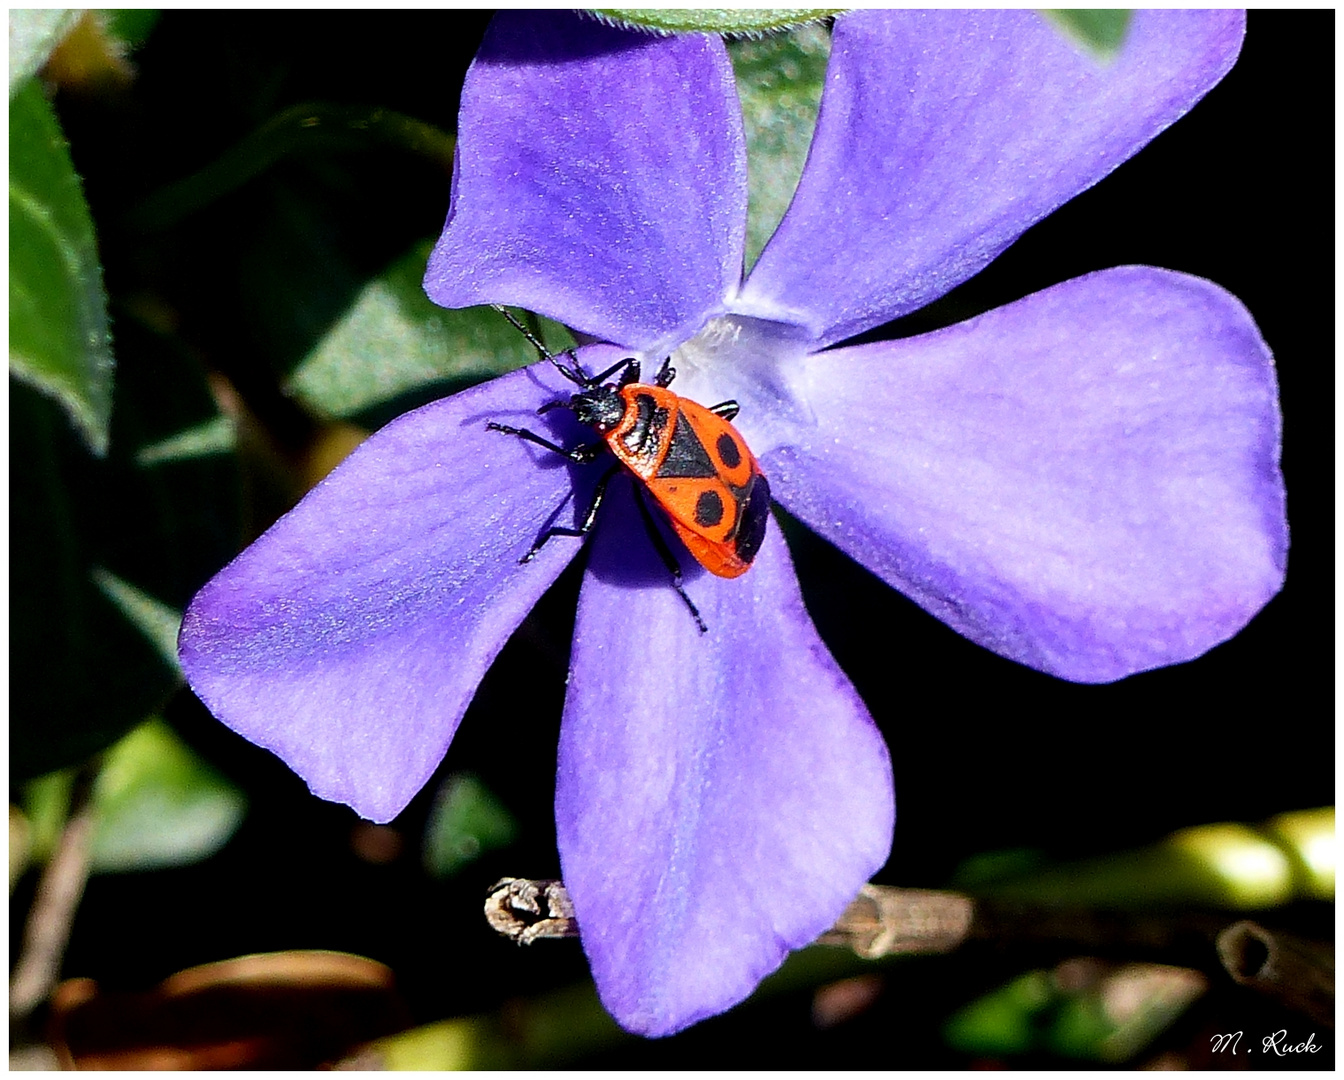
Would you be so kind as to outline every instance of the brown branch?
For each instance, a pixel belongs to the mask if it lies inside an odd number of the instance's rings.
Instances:
[[[58,976],[76,910],[87,882],[97,821],[91,795],[98,768],[90,765],[77,774],[72,791],[69,815],[53,853],[41,876],[25,927],[21,952],[11,980],[10,999],[11,1026],[21,1026],[37,1006],[49,996]]]
[[[1333,949],[1241,921],[1229,927],[1226,916],[1213,912],[1173,914],[1072,909],[975,899],[955,892],[896,888],[866,884],[832,928],[819,937],[818,944],[846,947],[864,959],[952,952],[969,941],[1037,945],[1099,953],[1139,954],[1216,974],[1225,970],[1239,983],[1262,991],[1322,1023],[1333,1024]],[[579,936],[574,911],[563,882],[504,878],[493,887],[485,907],[492,928],[522,945],[545,938]]]
[[[485,905],[485,916],[492,928],[520,945],[532,943],[541,938],[578,937],[578,930],[573,907],[563,883],[558,881],[509,878],[505,877],[492,886]]]
[[[971,932],[975,906],[970,898],[955,893],[886,887],[867,884],[848,906],[834,926],[817,940],[819,944],[847,947],[864,959],[873,959],[886,956],[951,952],[961,945]]]
[[[1217,953],[1224,968],[1238,984],[1250,987],[1310,1016],[1319,1023],[1333,1027],[1334,999],[1334,957],[1332,948],[1284,933],[1270,931],[1250,920],[1242,920],[1225,929],[1217,938]]]

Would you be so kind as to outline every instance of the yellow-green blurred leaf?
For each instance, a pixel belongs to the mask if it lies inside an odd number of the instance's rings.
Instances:
[[[1265,824],[1266,832],[1283,846],[1293,860],[1300,877],[1299,887],[1301,892],[1312,898],[1333,901],[1335,893],[1336,840],[1335,835],[1335,807],[1317,809],[1291,812],[1279,815]]]
[[[165,723],[155,717],[138,726],[107,750],[91,794],[97,821],[91,864],[93,872],[139,870],[186,864],[208,857],[220,848],[239,826],[247,808],[244,795],[182,742]],[[32,857],[41,862],[51,855],[68,815],[74,771],[67,768],[30,781],[23,790],[23,807],[30,823]]]
[[[1287,902],[1293,895],[1292,867],[1288,859],[1281,849],[1262,835],[1245,826],[1235,823],[1221,823],[1180,830],[1168,839],[1166,847],[1190,858],[1195,866],[1207,872],[1215,883],[1216,894],[1212,898],[1231,908],[1253,909]]]
[[[221,848],[241,822],[247,806],[243,794],[187,747],[162,720],[153,719],[135,729],[108,751],[94,789],[94,800],[99,819],[93,850],[94,871],[144,870],[200,861]]]
[[[1302,896],[1320,896],[1323,889],[1333,890],[1333,815],[1326,824],[1321,812],[1307,812],[1318,815],[1310,818],[1287,817],[1289,826],[1309,846],[1320,872],[1307,874],[1305,847],[1301,872],[1295,872],[1293,847],[1271,825],[1261,829],[1238,823],[1217,823],[1184,829],[1149,847],[1072,863],[1032,868],[1016,857],[976,856],[954,876],[955,885],[986,897],[1047,905],[1121,909],[1181,906],[1202,906],[1241,911],[1277,905]]]
[[[54,850],[69,811],[74,772],[68,769],[51,773],[28,782],[23,789],[22,804],[30,826],[29,840],[31,857],[38,862],[46,861]]]
[[[370,1043],[354,1060],[355,1065],[392,1071],[449,1071],[497,1069],[531,1069],[562,1066],[589,1053],[632,1039],[607,1014],[590,983],[510,1002],[506,1014],[483,1014],[442,1020]]]

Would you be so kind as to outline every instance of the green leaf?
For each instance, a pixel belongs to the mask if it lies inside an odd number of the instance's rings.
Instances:
[[[1068,961],[1053,972],[1031,971],[963,1007],[946,1023],[943,1033],[948,1044],[965,1053],[992,1056],[1048,1051],[1070,1057],[1118,1063],[1132,1058],[1185,1011],[1206,990],[1206,980],[1195,971],[1158,964],[1134,963],[1111,969],[1096,960]]]
[[[845,9],[765,9],[747,8],[707,9],[593,9],[593,13],[603,20],[626,28],[647,30],[662,34],[697,32],[743,35],[758,35],[767,32],[795,28],[839,13]]]
[[[132,731],[108,751],[93,793],[99,820],[93,848],[93,870],[102,872],[152,869],[195,862],[214,854],[236,830],[247,809],[244,795],[195,754],[161,720],[152,719]]]
[[[82,11],[78,9],[54,9],[11,9],[9,13],[9,92],[12,100],[17,89],[30,77],[40,70],[54,49],[81,17]]]
[[[237,551],[240,533],[238,476],[234,456],[225,454],[140,464],[136,451],[219,417],[198,364],[169,340],[150,333],[128,315],[118,324],[123,350],[110,454],[102,460],[90,458],[52,400],[11,379],[9,416],[11,461],[10,558],[17,571],[10,582],[10,764],[15,777],[31,777],[75,763],[110,744],[156,709],[181,682],[173,659],[172,624],[198,587]]]
[[[1067,864],[1039,867],[1011,859],[982,856],[958,872],[959,884],[978,895],[1007,901],[1055,906],[1122,910],[1195,905],[1234,910],[1268,907],[1289,902],[1301,886],[1295,879],[1292,856],[1270,836],[1240,823],[1217,823],[1183,829],[1149,847]],[[1004,876],[994,876],[996,866]]]
[[[101,567],[95,567],[91,574],[94,582],[102,592],[142,634],[168,664],[176,667],[178,663],[176,644],[181,621],[181,612],[161,603],[146,593]]]
[[[1037,1019],[1057,1000],[1057,993],[1048,972],[1032,971],[966,1006],[949,1019],[943,1030],[944,1038],[951,1046],[966,1053],[990,1055],[1022,1053],[1032,1049],[1036,1042]]]
[[[29,81],[10,101],[10,371],[61,403],[94,454],[101,456],[107,451],[112,397],[113,366],[104,289],[92,221],[56,118],[36,81]]]
[[[1316,809],[1288,812],[1271,819],[1265,826],[1265,832],[1283,848],[1293,862],[1299,895],[1322,900],[1333,900],[1335,895],[1336,847],[1334,806]]]
[[[186,429],[166,438],[141,447],[136,451],[135,460],[140,466],[151,466],[209,456],[232,453],[236,445],[236,426],[231,418],[222,415]]]
[[[16,465],[11,474],[11,564],[23,570],[11,578],[11,624],[17,629],[11,640],[11,766],[19,776],[32,776],[78,761],[109,744],[146,715],[176,682],[175,675],[95,587],[89,550],[96,528],[82,494],[88,459],[51,401],[12,381],[10,397],[11,453]]]
[[[1016,848],[974,854],[963,861],[956,869],[951,882],[953,888],[974,892],[981,884],[989,884],[1023,875],[1041,867],[1046,861],[1045,855],[1036,849]]]
[[[1129,9],[1043,9],[1041,13],[1059,29],[1065,36],[1082,45],[1100,59],[1107,60],[1114,56],[1124,44],[1132,14]]]
[[[34,862],[44,862],[53,853],[68,814],[74,778],[74,770],[63,770],[37,778],[23,786],[22,804],[29,823],[29,854]]]
[[[246,812],[246,797],[184,744],[162,720],[153,717],[132,730],[107,751],[91,794],[97,820],[91,867],[96,873],[154,869],[200,861],[217,851],[236,830]],[[74,770],[60,770],[32,781],[24,787],[23,802],[31,824],[33,856],[40,861],[50,857],[68,815]]]
[[[134,48],[142,45],[158,22],[161,13],[158,9],[147,8],[145,9],[110,9],[102,12],[106,19],[108,32],[127,46]]]
[[[517,822],[500,801],[475,777],[469,774],[454,774],[446,779],[437,793],[425,833],[424,865],[433,877],[444,877],[454,873],[486,851],[506,846],[517,836]]]
[[[1107,973],[1094,984],[1086,983],[1066,995],[1045,1034],[1045,1047],[1057,1054],[1118,1064],[1133,1058],[1174,1022],[1207,988],[1207,980],[1195,970],[1153,963],[1129,963]]]
[[[290,376],[285,389],[317,414],[332,418],[348,418],[399,397],[439,383],[440,395],[537,361],[537,356],[527,341],[496,312],[486,306],[452,310],[441,308],[427,298],[421,284],[431,244],[424,242],[366,286],[342,318],[321,339]],[[554,323],[543,327],[543,338],[553,350],[573,344]]]
[[[146,231],[166,228],[233,191],[288,156],[319,151],[368,151],[390,147],[431,159],[451,174],[456,139],[437,128],[390,109],[313,102],[298,104],[275,115],[203,169],[153,193],[129,214],[128,226]]]
[[[732,42],[729,46],[743,111],[748,156],[749,202],[745,265],[749,271],[786,212],[802,173],[817,118],[831,43],[829,31],[822,25],[809,25],[786,35]]]

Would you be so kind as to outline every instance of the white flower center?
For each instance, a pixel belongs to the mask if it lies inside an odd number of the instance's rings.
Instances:
[[[738,315],[727,315],[711,319],[699,333],[672,351],[671,359],[677,373],[674,391],[708,407],[733,398],[742,408],[735,422],[758,457],[784,441],[793,441],[798,424],[810,425],[815,422],[810,410],[794,390],[793,379],[802,377],[802,364],[808,350],[797,328]]]

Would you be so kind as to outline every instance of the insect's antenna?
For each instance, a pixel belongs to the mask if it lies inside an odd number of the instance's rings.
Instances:
[[[538,353],[540,357],[552,363],[568,380],[587,387],[588,381],[577,367],[577,361],[574,370],[567,368],[556,356],[552,354],[532,331],[503,306],[496,304],[489,305],[510,322],[526,339]]]

